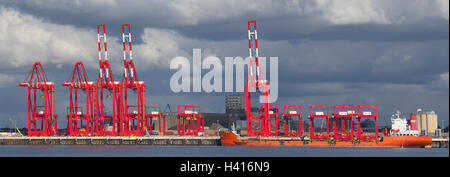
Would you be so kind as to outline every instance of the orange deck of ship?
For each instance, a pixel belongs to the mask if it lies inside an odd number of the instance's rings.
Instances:
[[[399,136],[401,137],[383,137],[383,141],[379,142],[369,141],[357,142],[357,143],[349,141],[339,141],[332,143],[327,142],[329,141],[303,141],[294,139],[290,140],[262,140],[264,139],[256,140],[242,140],[238,139],[236,134],[229,132],[220,132],[221,140],[221,144],[225,146],[234,146],[238,145],[253,146],[297,146],[320,147],[424,147],[427,145],[431,145],[432,141],[432,137]]]

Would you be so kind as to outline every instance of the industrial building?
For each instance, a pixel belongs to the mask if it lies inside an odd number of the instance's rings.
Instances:
[[[245,114],[229,113],[202,113],[205,119],[205,129],[213,131],[213,130],[217,131],[219,127],[220,128],[224,128],[231,129],[234,123],[235,126],[239,120],[244,120],[245,118]],[[166,119],[166,128],[169,130],[176,130],[177,128],[178,122],[178,113],[176,112],[164,112],[163,114],[165,115]],[[157,123],[154,128],[157,129]],[[218,132],[210,132],[214,134]]]
[[[245,97],[240,95],[231,95],[225,97],[225,103],[226,109],[225,107],[226,113],[241,113],[245,112]]]
[[[433,110],[429,111],[423,111],[420,107],[411,117],[411,123],[415,117],[417,125],[417,129],[421,135],[435,135],[438,128],[438,117],[436,113]],[[412,128],[416,128],[414,127],[412,126]],[[413,123],[410,124],[413,125]]]
[[[205,119],[205,128],[208,133],[206,134],[216,134],[218,129],[223,128],[232,129],[232,126],[234,126],[238,129],[242,129],[246,127],[242,123],[243,120],[244,122],[246,118],[245,111],[245,97],[240,95],[231,95],[225,97],[225,113],[201,113]],[[176,130],[178,122],[178,112],[167,111],[162,113],[166,116],[166,130]],[[259,115],[259,109],[256,108],[251,110],[255,112],[254,113]],[[157,129],[157,123],[154,128]]]

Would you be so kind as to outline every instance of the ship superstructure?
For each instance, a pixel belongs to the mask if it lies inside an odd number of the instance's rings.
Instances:
[[[401,116],[401,112],[397,110],[396,113],[391,116],[391,124],[392,128],[390,132],[390,135],[393,136],[419,136],[419,134],[418,130],[411,130],[406,118],[402,117]]]

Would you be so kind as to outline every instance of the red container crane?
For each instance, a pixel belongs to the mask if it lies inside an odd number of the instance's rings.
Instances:
[[[165,115],[161,112],[161,108],[158,106],[146,106],[146,114],[144,124],[144,128],[146,132],[152,132],[153,130],[153,121],[158,121],[158,133],[160,134],[164,134],[166,129],[166,120]],[[161,127],[161,120],[163,121]]]
[[[121,100],[120,104],[121,110],[121,126],[120,135],[125,136],[142,136],[145,131],[144,122],[145,117],[146,113],[145,111],[146,107],[145,102],[145,91],[146,87],[143,81],[139,81],[138,77],[133,60],[132,49],[132,42],[130,24],[123,24],[122,27],[123,51],[124,71],[123,78],[120,86]],[[136,95],[136,102],[132,103],[129,99],[129,95],[128,91],[133,91]]]
[[[177,110],[178,114],[178,135],[199,135],[200,132],[204,132],[204,118],[200,111],[200,106],[184,105],[179,105]]]
[[[301,112],[301,106],[284,106],[283,117],[284,115],[284,132],[286,136],[302,136],[303,134],[303,126]],[[299,119],[298,120],[298,128],[296,131],[291,127],[293,127],[293,123],[295,118]]]
[[[275,136],[279,135],[279,122],[280,124],[279,118],[278,107],[276,106],[270,105],[267,118],[268,122],[268,131],[269,135],[273,135]],[[265,116],[265,111],[263,106],[261,106],[260,109],[260,115]]]
[[[347,140],[354,140],[355,136],[354,131],[354,121],[353,119],[358,115],[357,110],[358,106],[350,105],[346,105],[342,106],[334,106],[333,109],[334,130],[334,139],[346,141]],[[341,126],[342,132],[338,131],[338,127],[337,122],[340,121],[341,119]],[[347,123],[349,123],[349,126],[347,126]]]
[[[62,86],[69,87],[69,107],[67,107],[67,134],[70,136],[90,136],[94,134],[95,123],[94,112],[94,102],[93,98],[94,94],[94,82],[89,81],[82,62],[78,62],[74,64],[74,68],[70,76],[67,81],[62,84]],[[85,104],[81,100],[79,103],[79,98],[83,96],[82,93],[84,92],[85,98]]]
[[[377,110],[377,106],[358,106],[357,114],[358,126],[358,140],[360,140],[364,141],[369,140],[378,141],[378,133],[377,118],[378,114]],[[360,120],[363,118],[369,118],[374,120],[374,132],[367,132],[363,133],[361,127]],[[373,134],[371,135],[363,135],[365,134]]]
[[[120,114],[120,97],[119,93],[120,89],[120,83],[114,80],[107,54],[106,30],[104,24],[98,24],[97,27],[98,38],[99,66],[99,73],[97,82],[96,87],[95,95],[96,109],[96,122],[95,126],[96,130],[96,135],[103,136],[115,136],[119,135],[119,130],[120,126],[119,122]],[[107,102],[112,103],[108,106],[113,111],[108,114],[105,109],[105,103],[109,103]]]
[[[247,124],[247,135],[250,136],[260,135],[263,136],[269,136],[269,106],[270,108],[269,99],[269,82],[263,78],[263,75],[259,65],[258,50],[258,39],[257,34],[256,21],[250,20],[248,23],[248,29],[249,51],[250,64],[249,67],[249,74],[247,78],[246,87],[246,102]],[[254,88],[257,92],[261,90],[264,97],[263,108],[264,106],[264,112],[258,116],[253,116],[251,109],[251,93]],[[252,120],[259,120],[260,124],[260,130],[253,130],[252,125]]]
[[[329,111],[328,106],[310,106],[309,110],[310,128],[310,140],[323,140],[321,139],[329,140],[330,138],[330,128],[329,115]],[[314,125],[314,120],[318,118],[322,118],[321,128],[322,130],[323,125],[323,121],[326,121],[326,129],[327,133],[328,134],[324,135],[320,131],[318,135],[315,134]]]
[[[21,87],[27,87],[28,89],[27,97],[28,101],[28,136],[52,136],[57,134],[57,116],[54,112],[54,91],[55,91],[53,82],[48,81],[43,68],[40,62],[34,63],[32,68],[23,82],[18,85]],[[42,95],[38,96],[38,90]]]

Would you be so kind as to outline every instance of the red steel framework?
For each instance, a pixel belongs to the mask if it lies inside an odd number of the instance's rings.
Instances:
[[[333,106],[333,112],[334,132],[334,139],[341,140],[352,140],[355,138],[354,129],[354,122],[353,118],[357,116],[357,114],[356,110],[358,106],[350,105],[346,105],[342,106]],[[341,120],[342,122],[341,124],[342,128],[342,132],[339,132],[337,122]],[[350,124],[350,126],[346,126],[346,122]]]
[[[146,108],[145,101],[145,89],[146,87],[143,81],[139,81],[138,77],[133,60],[132,49],[132,42],[130,24],[123,24],[122,27],[123,51],[124,71],[122,82],[120,87],[121,99],[120,105],[121,109],[121,126],[120,135],[125,136],[142,136],[145,131],[144,129],[145,109]],[[136,101],[134,104],[130,104],[128,92],[130,90],[136,93]]]
[[[96,86],[95,96],[96,104],[96,135],[103,136],[117,136],[119,133],[119,127],[120,109],[119,105],[120,99],[119,91],[120,87],[120,83],[114,80],[114,79],[108,59],[107,51],[106,32],[105,25],[100,23],[97,27],[98,38],[99,66],[99,74]],[[105,96],[111,99],[111,107],[112,111],[110,115],[107,115],[104,103],[110,100],[105,100]],[[104,61],[102,57],[102,50],[104,54]],[[105,91],[107,91],[110,93],[105,95]],[[110,125],[112,127],[107,127],[106,125]]]
[[[377,106],[358,106],[357,115],[358,126],[358,130],[357,137],[358,135],[358,140],[373,140],[378,141],[378,133],[377,118],[378,114],[377,110]],[[370,118],[374,119],[374,136],[363,136],[361,128],[360,120],[363,118]]]
[[[161,108],[158,106],[146,106],[146,112],[144,128],[146,132],[152,132],[153,130],[153,121],[158,121],[158,133],[160,134],[164,134],[166,131],[166,120],[165,115],[161,112]],[[161,127],[161,120],[163,121]]]
[[[74,68],[70,76],[66,82],[62,83],[62,86],[69,87],[69,107],[67,107],[67,134],[70,136],[89,136],[93,135],[94,131],[94,102],[93,98],[94,92],[94,82],[89,81],[82,62],[78,62],[74,64]],[[79,102],[79,94],[82,98],[81,91],[84,92],[85,98],[85,105],[83,109],[82,101]]]
[[[204,132],[204,118],[201,113],[200,110],[200,106],[184,105],[179,105],[177,110],[178,114],[178,135],[199,135],[200,132]]]
[[[279,118],[278,107],[276,106],[270,105],[267,118],[268,125],[268,129],[269,135],[275,135],[275,136],[279,135]],[[262,114],[265,114],[264,108],[262,105],[260,108],[260,115],[265,116]],[[273,124],[271,123],[273,122]],[[273,126],[271,125],[275,125]],[[273,127],[273,129],[271,128]]]
[[[310,128],[310,140],[323,140],[321,139],[329,140],[330,138],[330,132],[329,111],[328,106],[310,106],[309,108]],[[326,120],[326,126],[327,134],[325,135],[320,135],[322,134],[316,135],[315,136],[314,125],[314,119],[316,119],[317,118],[322,118]],[[322,129],[322,124],[321,127]],[[326,113],[325,111],[326,109]]]
[[[302,136],[303,134],[303,126],[301,112],[301,106],[284,106],[283,114],[284,118],[284,132],[286,136]],[[296,132],[292,127],[293,127],[294,118],[297,118],[298,120],[298,128]]]
[[[54,91],[55,91],[53,82],[49,82],[46,76],[43,68],[40,62],[34,63],[32,68],[23,82],[18,85],[21,87],[28,87],[28,136],[52,136],[57,134],[57,116],[54,112]],[[43,93],[38,97],[44,100],[38,100],[37,95],[39,90]],[[40,128],[37,126],[40,125]]]
[[[267,80],[264,80],[259,64],[258,51],[258,41],[257,34],[256,21],[250,20],[248,23],[248,29],[249,51],[250,64],[249,67],[249,76],[247,77],[246,88],[246,102],[247,124],[247,135],[250,136],[260,135],[263,136],[269,136],[269,106],[269,84]],[[257,92],[259,92],[261,88],[264,98],[264,113],[257,117],[253,117],[251,110],[251,90],[256,89]],[[260,130],[253,130],[252,125],[252,120],[260,120],[261,124],[260,126]],[[255,54],[255,57],[252,55]]]

